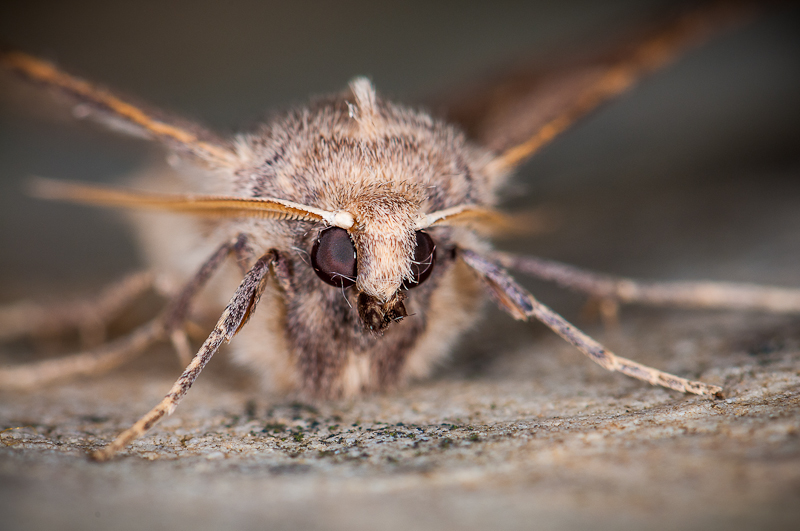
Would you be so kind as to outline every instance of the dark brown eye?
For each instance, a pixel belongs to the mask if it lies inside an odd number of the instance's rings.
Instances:
[[[416,287],[423,283],[430,275],[434,269],[435,259],[435,245],[430,236],[426,233],[421,231],[416,231],[416,246],[413,260],[411,265],[412,275],[412,280],[404,282],[403,287],[409,289]]]
[[[330,227],[320,232],[311,252],[312,267],[321,280],[329,284],[338,287],[350,287],[356,282],[356,252],[352,241],[347,231],[338,227]]]

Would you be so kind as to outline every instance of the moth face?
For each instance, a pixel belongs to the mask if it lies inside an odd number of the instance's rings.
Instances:
[[[311,251],[312,267],[322,282],[341,288],[355,287],[358,292],[358,310],[365,327],[375,331],[383,330],[392,322],[401,320],[407,315],[403,302],[407,291],[421,285],[433,272],[435,261],[435,242],[425,231],[415,229],[415,221],[418,217],[416,201],[412,201],[400,194],[387,194],[379,197],[363,198],[351,206],[355,222],[350,231],[336,226],[322,229],[318,234]]]

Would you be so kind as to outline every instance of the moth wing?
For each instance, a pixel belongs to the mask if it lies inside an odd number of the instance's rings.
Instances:
[[[177,152],[190,155],[213,167],[225,167],[235,164],[236,156],[228,143],[203,126],[140,103],[65,72],[48,62],[20,51],[2,49],[0,53],[0,66],[27,80],[66,97],[74,104],[73,115],[93,118],[116,130],[154,140]]]
[[[749,18],[751,10],[729,5],[717,5],[662,18],[600,47],[592,47],[589,52],[562,53],[560,57],[529,61],[486,79],[469,90],[456,91],[440,104],[434,103],[433,108],[446,119],[462,126],[470,138],[498,154],[498,169],[512,169],[526,160],[578,120],[612,98],[626,91],[645,76],[667,65],[683,52],[708,40],[712,35]]]

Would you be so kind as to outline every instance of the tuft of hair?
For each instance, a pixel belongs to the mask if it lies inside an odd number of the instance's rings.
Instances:
[[[355,104],[348,103],[349,115],[358,122],[360,128],[360,132],[368,136],[377,131],[380,124],[380,114],[378,108],[377,95],[374,87],[370,80],[365,77],[356,77],[349,83],[349,87],[355,100]]]

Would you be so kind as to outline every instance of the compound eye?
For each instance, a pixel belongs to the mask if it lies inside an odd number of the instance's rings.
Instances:
[[[330,227],[320,232],[311,252],[311,262],[314,270],[321,280],[329,284],[338,287],[348,287],[355,284],[357,271],[356,266],[356,251],[348,232],[344,229],[337,227]]]
[[[404,282],[403,287],[409,289],[416,287],[423,283],[430,275],[434,269],[435,261],[435,245],[430,236],[426,233],[421,231],[416,231],[416,246],[413,260],[411,265],[412,275],[412,280]]]

